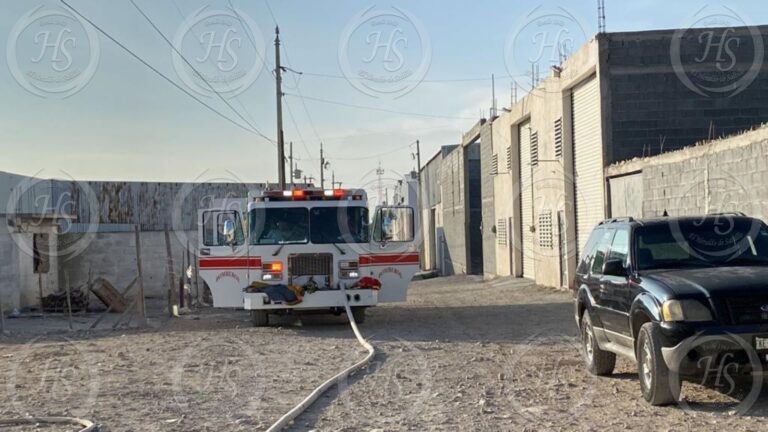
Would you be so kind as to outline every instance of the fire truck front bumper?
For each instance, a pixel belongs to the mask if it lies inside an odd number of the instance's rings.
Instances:
[[[319,291],[309,294],[305,294],[301,302],[292,305],[279,301],[270,300],[269,296],[264,293],[244,293],[244,310],[268,310],[291,309],[312,309],[343,308],[345,303],[342,291],[338,290],[329,290],[327,291]],[[351,307],[360,307],[375,306],[378,302],[378,291],[367,289],[348,289],[346,292],[347,301]]]

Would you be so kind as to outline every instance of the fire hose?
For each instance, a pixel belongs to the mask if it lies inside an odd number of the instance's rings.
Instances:
[[[78,418],[62,417],[28,417],[30,418],[7,419],[0,419],[0,426],[14,426],[28,424],[64,424],[77,425],[83,427],[79,432],[90,432],[95,431],[95,425],[90,421]]]
[[[293,420],[305,411],[323,394],[340,380],[345,378],[369,364],[375,355],[375,349],[361,334],[354,319],[349,303],[344,286],[341,286],[341,292],[346,312],[353,331],[358,341],[368,352],[367,356],[363,359],[324,382],[311,393],[302,401],[282,417],[267,430],[267,432],[277,432],[282,430],[288,426]]]

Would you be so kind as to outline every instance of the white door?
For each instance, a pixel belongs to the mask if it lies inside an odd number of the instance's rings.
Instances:
[[[249,271],[260,270],[261,266],[260,258],[249,257],[247,253],[246,240],[241,216],[238,211],[228,210],[201,210],[199,214],[199,268],[200,276],[210,288],[213,297],[214,307],[243,307],[243,290],[249,283]]]
[[[372,277],[379,280],[382,285],[378,298],[380,302],[399,302],[407,300],[407,292],[410,282],[419,269],[420,265],[420,258],[418,248],[414,243],[416,226],[414,208],[399,206],[395,207],[377,207],[372,226],[371,242],[367,253],[359,257],[360,275]]]
[[[533,194],[531,156],[531,127],[530,122],[526,122],[518,126],[519,141],[520,145],[519,150],[520,171],[521,215],[521,249],[522,257],[523,277],[531,279],[535,279],[534,238],[531,228],[534,224],[533,211]]]
[[[604,173],[600,99],[599,88],[597,79],[593,77],[573,90],[572,95],[574,178],[577,257],[580,255],[593,229],[605,218],[604,205]]]

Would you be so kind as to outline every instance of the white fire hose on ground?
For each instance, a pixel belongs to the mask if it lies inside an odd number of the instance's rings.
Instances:
[[[358,341],[369,353],[365,358],[329,379],[316,388],[312,393],[270,427],[266,432],[276,432],[281,431],[285,428],[297,417],[305,411],[323,394],[340,380],[345,378],[369,364],[375,355],[375,348],[366,340],[362,336],[354,319],[347,297],[345,287],[341,286],[341,291],[347,315],[353,331]]]
[[[63,417],[28,417],[30,418],[6,419],[0,419],[0,427],[9,426],[14,426],[30,424],[62,424],[77,425],[83,427],[79,432],[90,432],[95,431],[95,425],[90,421],[77,418]]]

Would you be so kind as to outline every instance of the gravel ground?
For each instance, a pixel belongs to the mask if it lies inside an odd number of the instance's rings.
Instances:
[[[635,366],[620,360],[614,377],[598,378],[588,375],[582,365],[569,293],[534,287],[522,280],[505,279],[489,282],[463,277],[415,281],[407,304],[382,306],[370,310],[362,331],[379,352],[371,366],[333,389],[296,421],[292,430],[345,431],[385,430],[596,431],[600,430],[667,431],[708,430],[751,431],[764,430],[767,397],[765,390],[746,417],[725,414],[741,402],[705,387],[685,385],[683,407],[652,408],[641,399]],[[28,415],[70,415],[91,419],[111,431],[249,431],[265,429],[325,379],[366,355],[342,317],[308,316],[300,320],[285,318],[270,328],[251,328],[246,313],[216,310],[171,321],[156,329],[141,331],[73,333],[0,339],[0,419]],[[19,427],[0,430],[31,430]]]

